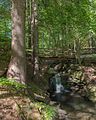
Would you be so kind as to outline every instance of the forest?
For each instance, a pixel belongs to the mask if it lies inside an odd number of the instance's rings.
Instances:
[[[96,0],[0,0],[0,120],[96,120]]]

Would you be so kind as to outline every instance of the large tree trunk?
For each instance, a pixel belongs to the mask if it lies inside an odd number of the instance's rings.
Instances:
[[[12,55],[8,70],[7,75],[8,78],[13,79],[19,82],[24,83],[25,83],[26,77],[26,64],[25,49],[25,44],[24,37],[25,39],[24,33],[25,35],[24,31],[25,21],[24,17],[25,19],[25,0],[12,0],[12,47],[11,45],[12,51]]]

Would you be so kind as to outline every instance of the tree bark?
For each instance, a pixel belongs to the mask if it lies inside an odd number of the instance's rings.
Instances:
[[[24,41],[25,35],[23,34],[25,34],[24,30],[25,24],[25,0],[12,0],[12,45],[11,43],[12,54],[8,70],[7,75],[8,78],[13,79],[21,83],[25,83],[26,77],[26,63],[25,48],[25,39]]]
[[[39,70],[39,66],[38,53],[38,27],[37,14],[37,4],[35,0],[32,0],[32,16],[31,25],[32,39],[32,56],[33,70],[33,75],[34,79],[38,79]]]
[[[32,46],[31,41],[31,23],[32,13],[32,9],[31,11],[32,7],[32,0],[26,0],[26,36],[27,48],[31,49],[31,44]]]

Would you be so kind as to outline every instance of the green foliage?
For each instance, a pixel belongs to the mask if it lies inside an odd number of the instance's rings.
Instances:
[[[70,45],[72,49],[74,41],[79,39],[81,42],[82,47],[84,47],[86,43],[88,47],[88,43],[87,43],[89,32],[90,30],[94,32],[95,34],[96,30],[95,31],[96,27],[96,11],[96,2],[95,0],[91,1],[86,0],[80,1],[72,1],[70,0],[66,1],[58,0],[60,1],[54,0],[47,0],[49,1],[42,0],[38,0],[39,2],[38,12],[39,28],[39,47],[42,48],[42,47],[45,48],[62,48],[64,49]]]
[[[10,58],[11,54],[10,56],[11,53],[10,52],[10,48],[11,44],[10,46],[11,42],[11,16],[10,12],[11,2],[8,0],[0,0],[0,70],[5,70],[3,69],[7,68]]]
[[[7,87],[12,90],[16,90],[14,91],[18,90],[16,91],[21,90],[26,88],[26,85],[24,85],[13,80],[10,80],[6,78],[0,78],[0,86]]]
[[[95,0],[89,1],[90,0],[76,1],[72,1],[70,0],[66,1],[58,0],[60,1],[54,0],[47,0],[49,1],[42,0],[38,0],[38,19],[39,37],[39,47],[42,48],[42,47],[47,48],[62,48],[64,49],[70,45],[73,47],[74,40],[78,40],[78,38],[81,42],[82,47],[85,46],[88,36],[90,29],[94,34],[96,31],[96,8],[96,2]],[[10,10],[11,2],[8,0],[1,0],[0,3],[0,41],[3,40],[1,41],[9,40],[11,37],[11,24],[10,15],[11,17]],[[29,14],[31,9],[29,10],[28,8]],[[26,26],[27,30],[28,29],[27,27],[29,26]],[[31,16],[27,16],[28,18]],[[30,2],[29,2],[30,4],[32,3]]]
[[[75,1],[67,0],[69,1],[57,0],[47,0],[49,1],[41,0],[37,0],[38,2],[38,21],[39,39],[39,47],[42,48],[52,49],[53,48],[62,48],[62,51],[69,47],[73,48],[74,42],[74,40],[78,40],[78,38],[81,42],[81,47],[89,46],[88,45],[88,41],[87,43],[89,33],[90,33],[91,30],[95,35],[96,31],[96,8],[96,1],[94,0],[91,1],[87,0],[79,1]],[[11,2],[8,0],[1,0],[0,3],[0,41],[8,41],[10,44],[11,34],[11,24],[10,15],[11,17],[10,10]],[[28,22],[30,22],[29,18],[31,17],[31,7],[30,9],[28,8],[27,13],[28,11],[27,16]],[[29,32],[30,32],[29,28],[31,28],[30,26],[26,25],[26,31],[28,28]],[[28,3],[29,4],[31,4],[31,0],[29,0]],[[29,7],[30,6],[32,5],[27,6]],[[41,50],[40,50],[41,52],[43,51]],[[28,30],[27,33],[28,35]],[[30,33],[29,34],[30,37]]]
[[[38,102],[40,103],[35,103],[35,107],[39,109],[39,110],[43,116],[42,115],[42,119],[47,120],[53,120],[54,116],[55,118],[56,112],[55,108],[50,106],[43,103]]]
[[[1,12],[0,17],[0,41],[4,41],[7,40],[8,41],[11,37],[11,15],[10,11],[11,3],[9,0],[1,0],[0,3],[0,14]]]

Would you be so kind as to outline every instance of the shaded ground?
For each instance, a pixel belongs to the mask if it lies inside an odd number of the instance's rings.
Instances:
[[[59,115],[59,119],[56,120],[96,120],[96,104],[95,104],[90,101],[86,101],[78,95],[74,95],[70,97],[69,100],[66,101],[61,104],[61,106],[57,105],[56,108],[57,106],[57,110]]]
[[[14,95],[14,96],[11,94],[7,92],[9,91],[0,90],[0,120],[27,120],[31,119],[34,120],[39,120],[41,119],[39,110],[33,106],[33,104],[31,100],[27,97],[22,96],[18,96]]]
[[[11,90],[13,91],[8,90],[8,87],[7,89],[3,87],[4,88],[0,87],[0,120],[50,120],[51,116],[54,116],[51,114],[54,114],[53,108],[48,105],[49,104],[44,104],[45,101],[44,97],[45,95],[42,96],[42,91],[39,87],[38,85],[38,89],[36,88],[37,86],[33,85],[33,89],[32,87],[30,94],[28,94],[24,92],[24,94],[22,91],[22,93],[15,91]],[[33,94],[31,94],[31,92],[34,93],[34,100],[33,98]],[[43,103],[39,102],[37,101],[43,101]],[[47,114],[51,113],[50,114],[50,115]],[[48,117],[48,119],[45,118]]]
[[[41,109],[35,107],[34,102],[27,97],[22,96],[18,96],[14,95],[14,96],[7,91],[0,89],[0,120],[52,120],[50,119],[46,119],[42,117],[42,114]],[[63,102],[61,106],[53,103],[51,106],[54,106],[57,113],[55,117],[56,120],[96,120],[96,105],[89,101],[85,101],[84,99],[77,95],[73,95],[68,101]]]
[[[67,110],[65,111],[69,114],[67,114],[69,119],[72,120],[96,120],[96,108],[95,104],[91,103],[90,101],[86,101],[79,96],[77,95],[78,96],[73,96],[73,98],[69,98],[71,99],[65,104],[64,102],[63,109],[65,110]]]
[[[10,96],[10,94],[6,91],[4,91],[0,90],[0,120],[19,120],[18,114],[17,114],[16,110],[15,106],[16,108],[16,104],[15,99],[17,101],[21,99],[17,97],[14,97],[14,100],[12,96]]]

